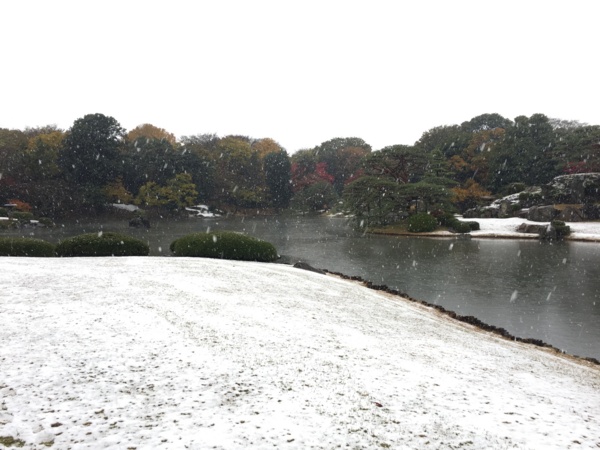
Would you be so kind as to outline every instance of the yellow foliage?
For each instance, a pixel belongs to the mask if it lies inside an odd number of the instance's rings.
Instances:
[[[104,193],[110,202],[114,203],[118,203],[129,204],[133,198],[132,194],[128,192],[124,185],[121,177],[108,184],[102,189]]]
[[[128,141],[133,142],[140,138],[147,138],[156,139],[160,140],[163,139],[175,146],[176,142],[176,137],[172,134],[161,128],[159,128],[151,124],[142,124],[129,131],[126,137]]]
[[[257,152],[260,159],[263,159],[267,154],[271,153],[275,153],[281,151],[282,147],[274,140],[270,138],[263,138],[253,143],[252,148],[256,152]]]

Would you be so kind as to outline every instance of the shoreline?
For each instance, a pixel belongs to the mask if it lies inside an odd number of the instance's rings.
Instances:
[[[549,350],[556,354],[579,361],[584,361],[595,366],[600,366],[600,360],[594,358],[571,354],[549,344],[539,339],[531,338],[524,338],[513,335],[503,328],[488,324],[473,316],[465,316],[458,314],[454,311],[447,309],[442,306],[412,297],[410,295],[388,287],[387,285],[378,285],[369,281],[365,280],[358,276],[349,276],[338,272],[330,271],[327,269],[316,269],[345,280],[353,281],[372,290],[386,293],[391,295],[396,298],[420,305],[434,310],[443,316],[462,323],[470,325],[479,330],[489,332],[509,341],[518,342]],[[301,269],[304,270],[312,270],[310,269]]]
[[[369,231],[368,234],[387,236],[414,237],[419,237],[453,239],[481,239],[532,240],[539,239],[538,234],[524,233],[507,234],[499,233],[480,233],[482,234],[465,233],[461,234],[445,231],[426,233],[416,233],[406,232],[377,230],[379,231]],[[563,238],[564,241],[583,242],[592,242],[596,243],[600,242],[600,237],[595,236],[587,237],[575,237],[567,236]]]

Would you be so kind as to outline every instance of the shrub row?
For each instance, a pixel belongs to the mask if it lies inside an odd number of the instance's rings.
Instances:
[[[106,232],[98,232],[85,234],[69,238],[62,241],[56,246],[56,254],[63,257],[82,256],[147,256],[149,253],[149,246],[141,240],[120,233]]]
[[[0,239],[0,256],[18,256],[41,257],[51,257],[55,255],[55,245],[40,239],[12,237],[5,237]]]
[[[31,238],[0,238],[0,256],[49,256],[72,257],[109,256],[147,256],[149,252],[149,246],[141,240],[122,234],[110,232],[98,232],[85,234],[65,239],[55,246],[43,240]],[[211,232],[190,234],[172,242],[170,248],[174,255],[253,261],[272,262],[279,257],[273,244],[238,233],[228,232]]]
[[[475,221],[461,221],[456,218],[452,213],[444,212],[438,215],[438,221],[440,225],[446,227],[451,231],[457,233],[468,233],[472,231],[476,231],[480,229],[480,224]]]
[[[479,223],[474,221],[460,221],[451,213],[440,211],[438,211],[431,214],[423,213],[413,214],[408,220],[408,231],[413,232],[432,232],[439,226],[447,227],[451,231],[457,233],[467,233],[481,229]]]
[[[185,236],[174,241],[170,244],[170,249],[174,255],[179,256],[201,257],[250,261],[272,262],[276,260],[278,256],[276,249],[271,243],[238,233],[222,231],[223,232],[196,233]]]

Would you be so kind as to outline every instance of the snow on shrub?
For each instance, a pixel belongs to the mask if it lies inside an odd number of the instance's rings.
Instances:
[[[85,234],[68,238],[62,241],[57,245],[56,250],[57,255],[66,257],[85,256],[147,256],[149,253],[149,247],[145,242],[127,235],[111,232],[98,232]]]
[[[30,238],[9,237],[5,237],[0,239],[0,256],[36,257],[50,257],[55,256],[55,245],[40,239]]]
[[[251,261],[271,262],[276,260],[278,256],[276,249],[271,243],[238,233],[223,231],[217,231],[206,233],[196,233],[187,235],[172,242],[170,246],[171,251],[177,256],[199,257]]]

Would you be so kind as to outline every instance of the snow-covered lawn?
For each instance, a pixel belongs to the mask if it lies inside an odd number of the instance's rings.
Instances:
[[[184,258],[0,258],[0,442],[10,437],[30,448],[80,449],[87,448],[241,449],[252,448],[302,449],[365,448],[560,449],[600,448],[600,367],[539,348],[502,339],[451,320],[425,307],[347,281],[281,265]]]

